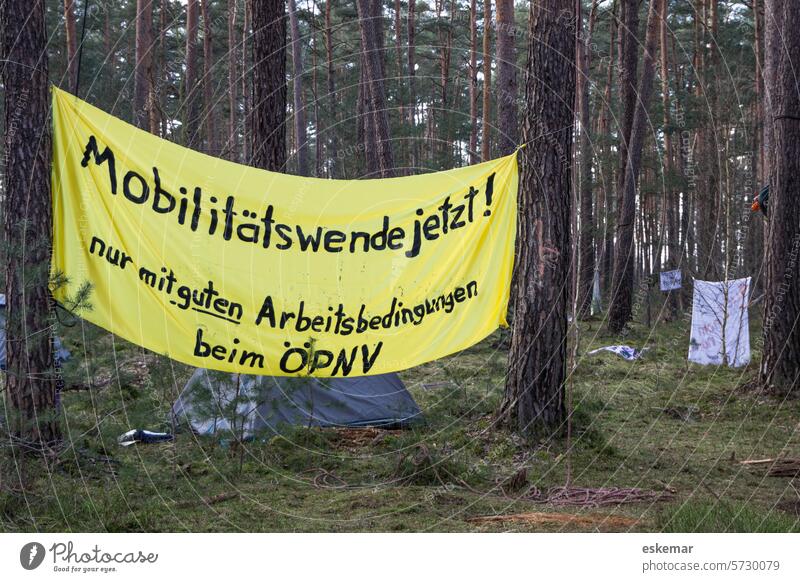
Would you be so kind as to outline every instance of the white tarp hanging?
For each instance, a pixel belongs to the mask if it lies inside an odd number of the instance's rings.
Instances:
[[[722,282],[694,281],[691,335],[688,359],[693,362],[705,365],[723,365],[723,350],[725,354],[724,362],[733,367],[745,366],[750,360],[750,345],[748,307],[750,277]]]
[[[597,314],[602,312],[601,292],[600,285],[600,280],[599,271],[595,269],[593,277],[592,299],[591,310],[592,314]]]
[[[660,272],[660,291],[666,291],[680,289],[682,285],[681,270],[664,271]]]

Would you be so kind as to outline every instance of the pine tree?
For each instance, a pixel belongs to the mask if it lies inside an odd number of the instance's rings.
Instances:
[[[570,268],[571,168],[562,161],[572,159],[575,85],[575,3],[571,0],[544,0],[531,3],[522,137],[528,145],[520,153],[521,169],[517,248],[516,284],[514,288],[514,316],[504,400],[501,409],[501,418],[522,434],[533,437],[549,437],[559,431],[565,418],[564,384],[566,376],[566,342]]]

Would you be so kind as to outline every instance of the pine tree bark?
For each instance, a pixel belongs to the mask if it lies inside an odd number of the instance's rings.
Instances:
[[[621,0],[620,7],[620,25],[618,30],[619,48],[619,74],[621,105],[621,117],[617,185],[617,230],[620,226],[619,215],[625,190],[626,168],[628,163],[630,135],[637,103],[638,49],[639,44],[638,35],[639,19],[638,12],[639,0]]]
[[[491,113],[491,38],[492,17],[491,0],[484,0],[483,31],[483,53],[482,57],[483,63],[483,85],[482,108],[481,133],[481,161],[487,161],[491,159],[491,145],[490,141]]]
[[[198,150],[202,140],[200,130],[201,121],[200,94],[200,85],[198,77],[198,57],[197,52],[199,17],[199,0],[188,0],[186,11],[186,62],[184,95],[185,109],[184,142],[187,147]]]
[[[337,127],[337,111],[335,74],[333,62],[333,42],[332,33],[331,10],[332,0],[327,0],[325,7],[325,41],[327,69],[328,111],[329,131],[328,141],[330,150],[328,157],[330,169],[330,178],[339,178],[339,169]]]
[[[795,72],[800,61],[800,4],[790,0],[765,0],[765,28],[767,48],[765,58],[766,88],[770,104],[770,116],[766,121],[772,128],[769,174],[770,192],[768,211],[765,310],[763,329],[764,350],[761,368],[761,381],[769,390],[783,395],[800,393],[800,206],[797,202],[797,194],[800,189],[800,93],[797,88]]]
[[[480,160],[478,149],[478,102],[477,79],[477,0],[470,0],[470,50],[469,75],[470,128],[469,149],[470,164],[477,164]]]
[[[236,0],[228,0],[227,7],[228,62],[228,137],[227,142],[228,159],[234,161],[238,159],[237,118],[238,102],[237,65],[238,43],[236,31],[236,24],[237,4]]]
[[[134,74],[134,124],[138,127],[149,131],[151,127],[152,100],[153,58],[153,36],[152,29],[153,11],[152,0],[137,0],[136,11],[135,32],[136,36]]]
[[[516,283],[513,293],[514,316],[508,371],[500,418],[522,434],[532,438],[549,437],[560,431],[565,419],[564,385],[566,374],[567,307],[569,298],[570,256],[571,168],[564,160],[572,160],[575,82],[575,4],[573,0],[542,0],[531,3],[522,137],[529,145],[520,152],[521,165],[517,245]]]
[[[5,392],[9,432],[37,448],[54,445],[61,437],[58,422],[56,383],[51,342],[49,276],[51,226],[52,222],[50,184],[51,143],[48,114],[50,101],[44,0],[30,0],[23,2],[3,2],[0,6],[0,31],[4,64],[1,68],[4,91],[4,229],[6,318],[6,371]]]
[[[286,71],[286,13],[284,0],[249,0],[248,6],[250,10],[253,30],[252,54],[253,66],[253,100],[252,105],[250,135],[252,165],[272,171],[281,171],[285,170],[286,154],[286,106],[287,94]]]
[[[247,164],[252,164],[252,152],[250,132],[253,124],[252,115],[252,95],[253,89],[251,78],[253,73],[251,53],[252,39],[252,18],[250,6],[250,0],[244,0],[243,5],[243,21],[242,30],[241,75],[242,107],[243,105],[242,116],[243,121],[242,128],[242,161]]]
[[[499,155],[503,156],[511,154],[516,148],[518,144],[518,115],[517,96],[518,90],[516,64],[516,53],[515,40],[516,30],[514,8],[514,0],[496,0],[497,42],[497,85],[496,90],[498,97],[498,124],[500,133],[497,146]]]
[[[674,178],[673,173],[673,153],[671,119],[671,106],[669,76],[669,56],[667,40],[667,2],[663,1],[660,8],[659,39],[661,90],[663,115],[662,114],[664,142],[663,161],[664,189],[662,201],[662,208],[666,226],[667,265],[670,270],[677,269],[680,260],[679,241],[677,221],[677,217],[679,210],[679,200],[672,186]],[[673,319],[677,313],[679,292],[669,290],[667,298],[667,319]]]
[[[610,289],[613,265],[614,240],[613,223],[615,214],[614,207],[616,198],[613,194],[616,181],[616,175],[613,164],[603,173],[601,193],[602,200],[598,198],[598,209],[602,209],[602,236],[599,240],[597,248],[601,250],[600,265],[600,282],[601,290],[606,291]],[[610,109],[615,59],[617,53],[616,40],[616,35],[618,28],[617,14],[618,10],[618,2],[613,0],[610,30],[609,56],[606,74],[606,84],[600,113],[598,117],[598,136],[607,136],[602,146],[604,166],[609,166],[604,161],[611,158],[609,154],[611,147],[607,140],[610,135]]]
[[[382,29],[381,23],[382,17],[382,6],[379,2],[372,0],[357,0],[361,38],[361,49],[363,56],[366,90],[367,109],[372,119],[380,176],[385,178],[394,176],[394,162],[391,146],[387,105],[385,93],[384,79]]]
[[[609,312],[608,329],[613,333],[620,333],[632,316],[635,258],[634,251],[634,225],[636,218],[636,196],[642,153],[647,127],[647,108],[651,97],[655,68],[655,53],[659,36],[659,24],[662,0],[650,0],[648,16],[642,76],[638,88],[638,100],[631,129],[625,176],[623,183],[625,188],[620,209],[618,213],[617,236],[617,248],[615,252],[612,285],[612,300]]]
[[[598,0],[594,0],[587,21],[585,32],[578,37],[577,56],[579,67],[576,83],[580,120],[579,129],[580,133],[579,150],[580,161],[579,170],[580,228],[580,270],[578,278],[578,306],[577,313],[580,318],[587,318],[591,313],[592,291],[595,269],[595,224],[592,195],[592,170],[593,154],[591,144],[590,91],[590,69],[592,38],[597,9]],[[580,24],[580,12],[578,18]]]
[[[297,156],[297,175],[309,176],[308,144],[305,107],[303,91],[303,69],[301,40],[295,0],[288,0],[289,22],[292,48],[291,53],[293,69],[292,81],[293,95],[293,106],[294,128]]]
[[[407,35],[408,44],[407,55],[408,80],[409,96],[407,107],[409,128],[414,132],[416,127],[416,113],[417,109],[416,98],[416,84],[415,35],[415,26],[416,2],[412,0],[408,2]],[[413,169],[417,164],[419,159],[419,147],[416,139],[416,135],[412,135],[412,141],[410,151],[411,158],[410,165]]]
[[[75,18],[74,0],[64,0],[64,11],[67,55],[67,77],[69,89],[74,93],[77,88],[77,69],[78,65],[77,52],[76,17]]]
[[[402,41],[402,29],[401,6],[401,0],[395,0],[394,5],[394,14],[395,18],[394,23],[395,40],[396,74],[397,81],[402,85],[402,81],[404,73],[403,66]],[[397,96],[397,104],[399,115],[401,122],[405,119],[402,91],[398,89]]]
[[[206,138],[206,153],[215,156],[219,156],[219,143],[216,125],[216,116],[214,104],[214,70],[213,41],[213,29],[211,15],[210,0],[202,0],[201,7],[204,33],[203,38],[203,56],[204,72],[202,81],[204,110],[203,116]]]

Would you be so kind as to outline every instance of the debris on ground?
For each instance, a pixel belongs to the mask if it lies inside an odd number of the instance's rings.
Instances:
[[[644,490],[637,488],[593,488],[571,487],[555,487],[544,493],[535,488],[529,498],[538,503],[560,506],[576,506],[595,507],[628,504],[633,503],[651,503],[669,501],[674,498],[674,490],[667,489],[660,491]]]
[[[771,458],[747,460],[739,462],[741,465],[758,469],[766,469],[766,475],[776,477],[800,477],[800,458],[777,457],[779,458]]]
[[[331,442],[334,446],[345,448],[355,448],[375,445],[388,436],[401,434],[401,430],[390,430],[371,427],[363,428],[338,428],[334,430]]]
[[[122,434],[118,439],[118,445],[126,447],[137,443],[148,444],[173,441],[174,437],[170,433],[157,432],[139,429],[133,429]]]

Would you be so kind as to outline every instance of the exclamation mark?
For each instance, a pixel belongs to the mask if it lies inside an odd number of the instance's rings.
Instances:
[[[495,173],[492,173],[487,179],[485,191],[486,207],[491,206],[493,193],[493,182],[495,177]],[[491,210],[488,208],[484,211],[484,216],[490,216]]]

